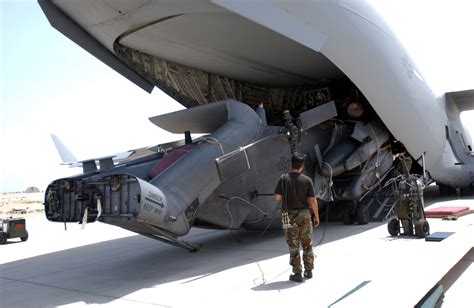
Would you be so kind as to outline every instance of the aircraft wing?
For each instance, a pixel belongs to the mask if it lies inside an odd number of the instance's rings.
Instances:
[[[227,121],[227,102],[218,102],[220,103],[215,103],[182,110],[149,118],[152,123],[165,130],[171,133],[178,134],[188,131],[195,133],[211,133],[215,131]]]

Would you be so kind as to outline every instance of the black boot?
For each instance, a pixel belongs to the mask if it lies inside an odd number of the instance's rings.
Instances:
[[[313,275],[311,270],[305,270],[304,275],[304,276],[306,279],[310,279],[314,276]]]
[[[301,274],[302,273],[296,273],[294,274],[293,274],[289,276],[289,280],[296,282],[300,282],[299,283],[303,282],[303,278]]]

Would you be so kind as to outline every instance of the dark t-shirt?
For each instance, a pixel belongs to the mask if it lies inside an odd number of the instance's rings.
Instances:
[[[283,174],[280,178],[275,189],[275,194],[283,195],[283,209],[293,210],[304,209],[310,208],[308,201],[308,197],[315,197],[315,194],[312,180],[306,175],[295,172],[292,172],[288,174]]]

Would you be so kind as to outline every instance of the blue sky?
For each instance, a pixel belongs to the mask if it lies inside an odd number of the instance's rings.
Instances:
[[[45,189],[48,183],[57,178],[79,172],[59,165],[60,160],[51,140],[50,133],[58,135],[61,139],[79,159],[101,156],[143,146],[151,145],[181,138],[167,133],[150,123],[148,117],[181,109],[180,105],[156,88],[151,95],[140,89],[80,48],[51,27],[36,2],[32,0],[0,0],[1,39],[0,44],[0,135],[2,147],[0,153],[0,191],[21,191],[30,185]],[[377,5],[401,39],[427,81],[437,93],[474,88],[474,42],[474,21],[471,16],[474,8],[470,1],[442,0],[412,0],[408,1],[376,1]]]
[[[152,145],[181,138],[181,136],[174,136],[160,129],[149,122],[148,117],[184,108],[156,88],[151,95],[134,85],[89,54],[51,27],[36,1],[10,1],[0,0],[1,24],[1,70],[0,135],[2,143],[0,154],[0,192],[11,191],[21,191],[30,186],[37,186],[41,189],[45,189],[48,183],[58,177],[78,173],[80,169],[70,169],[59,165],[60,159],[50,137],[51,132],[56,134],[79,159],[97,157],[143,146]]]

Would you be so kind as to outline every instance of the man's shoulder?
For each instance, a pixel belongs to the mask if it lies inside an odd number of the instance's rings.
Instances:
[[[312,182],[312,179],[308,176],[304,174],[301,173],[300,175],[300,179],[303,179],[301,180]]]
[[[288,173],[286,173],[282,175],[281,175],[280,179],[291,178],[292,180],[296,180],[299,183],[313,183],[312,179],[308,176],[302,173],[292,172]]]
[[[278,179],[277,185],[281,185],[288,182],[290,178],[289,174],[287,173],[283,173],[283,175],[282,173]]]

